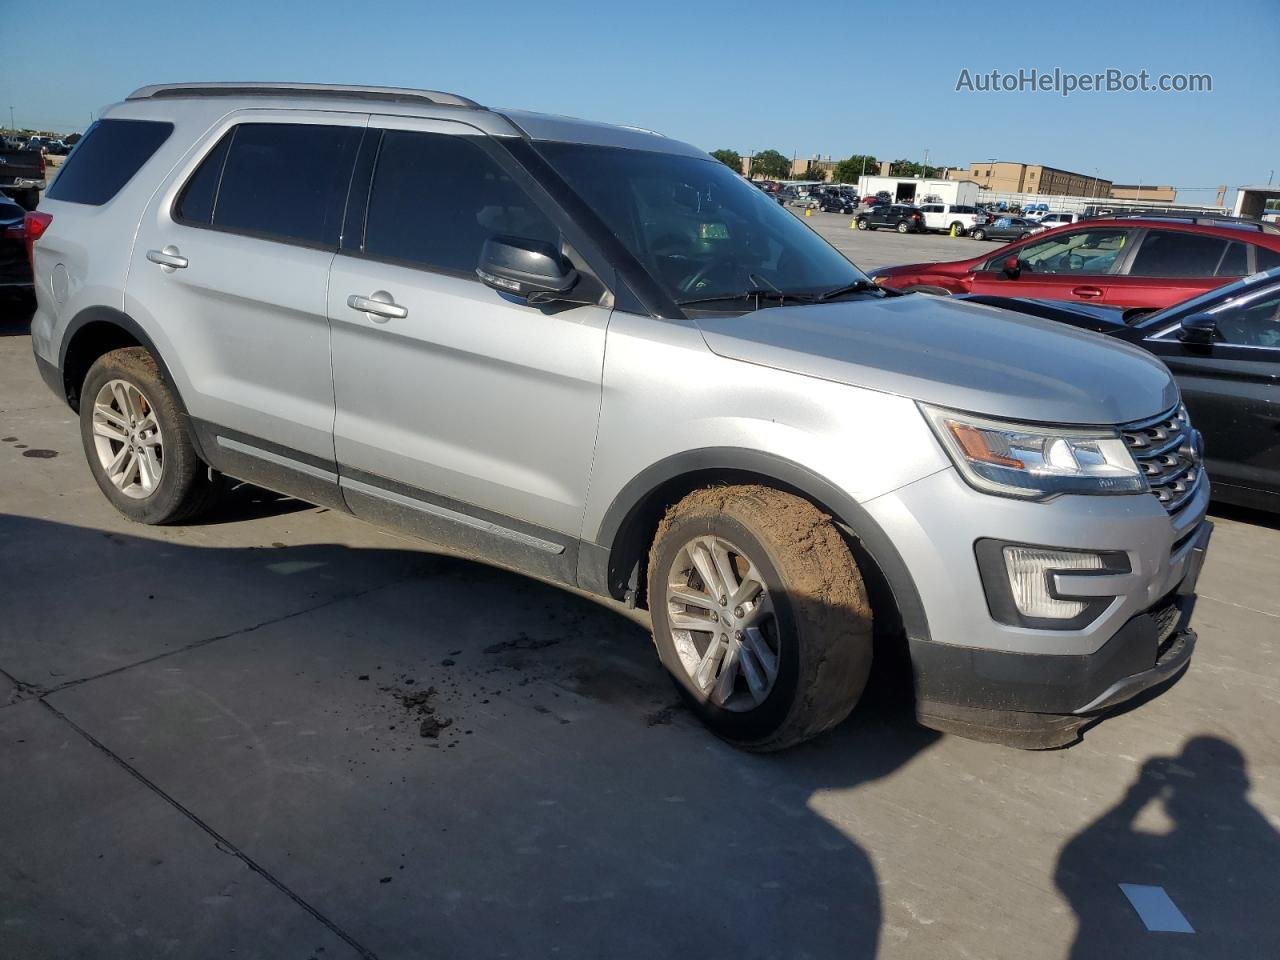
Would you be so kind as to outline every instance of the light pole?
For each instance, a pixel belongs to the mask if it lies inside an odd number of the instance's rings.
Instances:
[[[16,133],[16,128],[14,122],[14,108],[11,104],[9,107],[10,115],[10,131]]]

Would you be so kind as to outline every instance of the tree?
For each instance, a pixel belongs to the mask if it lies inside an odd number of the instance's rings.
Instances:
[[[752,161],[751,172],[752,176],[759,176],[767,178],[784,178],[789,175],[791,167],[791,161],[779,151],[773,150],[766,150],[756,153]]]
[[[903,159],[899,159],[892,162],[890,169],[890,176],[935,178],[940,176],[943,168],[932,166],[926,166],[914,161]]]
[[[711,152],[711,156],[738,173],[742,173],[742,158],[737,152],[731,149],[720,149]]]
[[[874,156],[855,154],[844,160],[838,162],[834,169],[833,176],[834,182],[841,183],[856,184],[862,174],[877,175],[879,170],[879,162]]]

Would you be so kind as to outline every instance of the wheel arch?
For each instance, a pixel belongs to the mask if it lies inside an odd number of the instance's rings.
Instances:
[[[929,639],[928,621],[914,580],[892,541],[864,507],[830,481],[802,465],[770,453],[744,448],[707,448],[673,455],[646,468],[619,492],[603,516],[592,542],[584,542],[579,577],[582,588],[641,605],[648,551],[659,521],[668,509],[688,493],[707,486],[752,483],[763,484],[802,497],[833,518],[844,529],[867,584],[877,619],[887,618],[889,630],[901,629],[911,639]]]
[[[140,347],[148,351],[155,361],[161,377],[173,395],[184,418],[190,418],[183,398],[164,355],[157,347],[153,339],[134,318],[115,308],[100,305],[84,308],[69,322],[61,340],[58,365],[65,400],[72,409],[78,412],[80,401],[79,391],[88,370],[99,357],[112,350],[130,347]],[[196,433],[192,430],[192,440],[199,456],[204,457]]]

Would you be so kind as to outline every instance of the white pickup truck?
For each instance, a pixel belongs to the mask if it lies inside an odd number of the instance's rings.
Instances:
[[[986,222],[986,216],[978,212],[974,206],[939,203],[926,203],[918,206],[923,215],[926,230],[949,232],[954,224],[959,234],[967,234],[978,222],[978,218],[982,218],[982,222]]]

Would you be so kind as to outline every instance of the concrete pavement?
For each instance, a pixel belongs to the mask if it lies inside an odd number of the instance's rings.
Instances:
[[[1029,754],[916,729],[882,690],[834,733],[783,755],[752,757],[721,745],[680,710],[651,650],[642,617],[250,488],[198,525],[160,530],[132,525],[113,512],[88,475],[74,418],[37,380],[22,317],[0,318],[0,811],[0,957],[645,957],[664,956],[945,958],[1268,957],[1280,942],[1280,624],[1280,524],[1256,514],[1222,515],[1202,582],[1197,657],[1186,677],[1161,697],[1105,722],[1069,750]],[[1150,933],[1118,884],[1160,885],[1196,933]],[[856,241],[960,242],[874,234]],[[872,264],[878,246],[851,252],[858,263]]]

